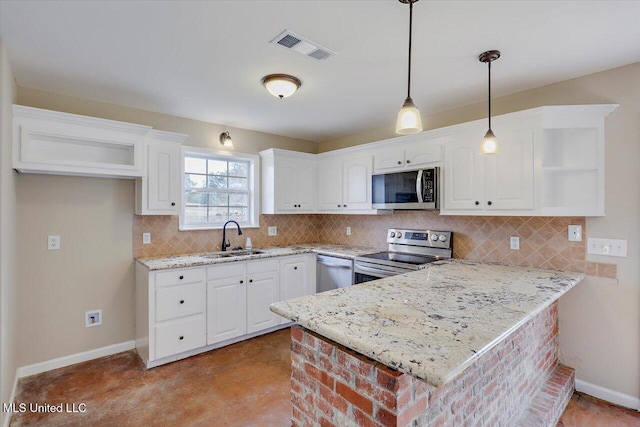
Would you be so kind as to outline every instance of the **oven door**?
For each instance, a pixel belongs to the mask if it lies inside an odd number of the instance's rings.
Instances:
[[[380,265],[369,263],[356,261],[354,264],[354,284],[358,284],[379,279],[409,272],[415,270],[411,270],[399,267],[395,267],[386,265]]]

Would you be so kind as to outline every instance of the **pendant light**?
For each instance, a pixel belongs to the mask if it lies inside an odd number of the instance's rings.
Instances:
[[[398,0],[404,4],[409,4],[410,17],[409,28],[408,70],[407,97],[398,115],[396,126],[396,134],[412,134],[422,132],[422,123],[420,113],[418,109],[415,105],[410,95],[411,79],[412,28],[412,18],[413,4],[419,0]]]
[[[498,154],[499,151],[498,146],[498,141],[491,128],[491,63],[500,57],[500,51],[496,50],[491,50],[482,53],[479,57],[479,61],[488,64],[488,122],[489,128],[481,142],[479,150],[480,154]]]

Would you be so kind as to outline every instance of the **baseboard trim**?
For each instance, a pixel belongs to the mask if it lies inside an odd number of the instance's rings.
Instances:
[[[133,340],[107,346],[100,348],[87,351],[42,362],[18,368],[17,374],[17,378],[22,378],[48,371],[95,359],[134,349],[136,341]]]
[[[594,384],[579,379],[575,379],[575,385],[576,391],[581,392],[605,401],[627,408],[629,408],[640,411],[640,399],[630,395],[619,392]]]
[[[9,403],[11,403],[15,402],[16,394],[17,393],[18,375],[17,370],[14,376],[14,380],[12,389],[10,397]],[[5,419],[4,417],[3,427],[9,427],[12,415],[12,412],[9,412],[5,413]]]

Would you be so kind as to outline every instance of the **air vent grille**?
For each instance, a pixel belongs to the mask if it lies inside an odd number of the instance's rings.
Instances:
[[[270,42],[276,44],[306,56],[319,60],[326,60],[337,53],[322,46],[317,43],[296,34],[288,30],[285,30]]]
[[[286,36],[281,39],[277,41],[277,43],[288,48],[291,48],[300,42],[301,40],[289,34],[286,35]]]

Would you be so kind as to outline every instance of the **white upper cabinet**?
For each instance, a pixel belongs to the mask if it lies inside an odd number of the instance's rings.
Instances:
[[[323,212],[346,211],[372,211],[371,192],[372,156],[330,156],[318,159],[318,178],[317,182],[318,188],[318,210]]]
[[[528,210],[534,209],[534,180],[533,129],[526,129],[514,131],[503,131],[500,136],[500,154],[492,156],[478,155],[479,143],[475,134],[468,133],[456,137],[456,140],[445,144],[444,181],[444,214],[447,210],[470,211]]]
[[[423,133],[415,136],[405,137],[392,139],[389,144],[374,150],[374,173],[384,173],[396,171],[416,169],[429,165],[430,166],[442,161],[442,148],[441,144],[437,139],[429,138],[428,134]]]
[[[262,213],[266,214],[289,213],[312,213],[316,211],[316,162],[315,155],[279,149],[271,149],[260,152],[262,163]]]
[[[439,131],[447,133],[448,142],[444,143],[444,150],[442,215],[604,216],[604,118],[615,109],[618,105],[576,105],[572,106],[546,106],[495,117],[493,128],[499,142],[499,153],[495,155],[480,155],[477,150],[486,126],[480,121],[450,127]]]
[[[136,180],[136,213],[140,215],[176,215],[180,213],[182,190],[181,160],[182,162],[181,145],[189,135],[151,130],[146,136],[145,144],[147,165],[145,176]]]
[[[145,171],[144,152],[145,135],[152,129],[148,126],[140,125],[15,105],[13,109],[13,168],[21,172],[52,174],[131,178],[142,177]]]

